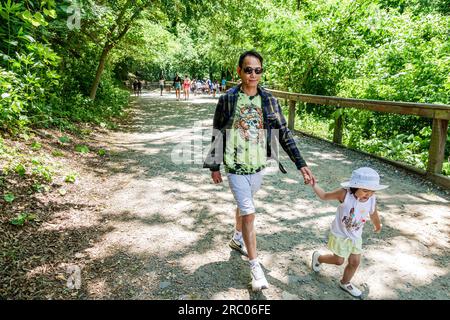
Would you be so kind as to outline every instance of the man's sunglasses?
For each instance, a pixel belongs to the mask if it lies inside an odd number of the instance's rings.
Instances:
[[[247,74],[252,74],[254,70],[255,74],[260,74],[264,71],[263,68],[259,67],[255,68],[250,67],[246,67],[242,70]]]

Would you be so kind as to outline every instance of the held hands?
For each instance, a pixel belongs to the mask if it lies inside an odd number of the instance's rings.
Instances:
[[[304,184],[309,184],[312,186],[314,186],[316,182],[316,180],[315,176],[314,176],[309,168],[305,166],[300,169],[300,173],[302,174],[304,180]]]
[[[305,185],[306,184],[311,184],[311,186],[314,186],[316,182],[316,178],[308,167],[301,167],[300,171],[303,177]],[[212,171],[211,173],[211,177],[214,183],[217,184],[223,182],[220,171]]]
[[[214,183],[217,184],[222,182],[222,179],[220,171],[212,171],[211,173],[211,177]]]

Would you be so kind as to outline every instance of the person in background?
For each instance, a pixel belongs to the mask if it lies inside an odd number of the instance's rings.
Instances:
[[[133,82],[133,88],[134,96],[138,96],[138,81],[136,78]]]
[[[188,75],[185,75],[184,82],[183,80],[183,85],[184,99],[187,100],[189,99],[189,95],[190,91],[191,82]]]
[[[220,90],[221,92],[225,92],[226,90],[226,79],[224,78],[222,78],[221,82],[221,86]]]
[[[219,91],[219,86],[218,81],[215,81],[213,84],[213,97],[214,99],[216,97],[216,93],[220,92]]]
[[[159,82],[160,92],[160,96],[164,95],[163,94],[164,87],[165,85],[165,81],[163,77],[161,75]]]
[[[141,80],[137,80],[137,87],[138,95],[139,97],[142,93],[142,82]]]
[[[176,100],[179,101],[180,99],[180,95],[181,85],[182,81],[178,74],[177,73],[173,81],[173,85],[175,89],[176,96]]]

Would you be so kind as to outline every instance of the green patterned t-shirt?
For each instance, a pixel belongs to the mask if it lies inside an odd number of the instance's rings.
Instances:
[[[234,118],[232,128],[228,130],[226,140],[227,141],[224,159],[226,172],[243,175],[246,174],[253,174],[263,169],[266,165],[266,140],[263,125],[263,115],[261,105],[261,95],[251,97],[240,91],[235,110]]]

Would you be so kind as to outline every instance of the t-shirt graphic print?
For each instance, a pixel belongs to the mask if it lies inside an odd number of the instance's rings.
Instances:
[[[226,172],[237,174],[252,174],[257,172],[266,166],[266,140],[263,125],[263,117],[261,105],[261,96],[250,97],[241,92],[238,99],[232,128],[227,133],[227,141],[225,155]]]

